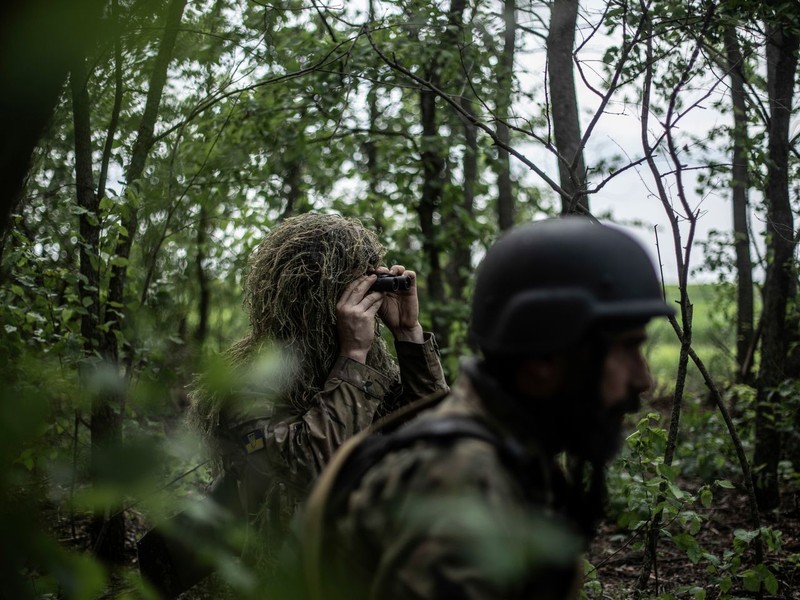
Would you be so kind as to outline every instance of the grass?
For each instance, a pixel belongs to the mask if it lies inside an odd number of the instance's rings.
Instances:
[[[729,381],[735,369],[735,314],[732,289],[718,284],[698,284],[689,286],[689,298],[693,305],[692,332],[692,347],[714,377],[720,382]],[[655,393],[667,395],[672,392],[679,362],[680,342],[670,323],[665,319],[656,319],[648,327],[649,339],[645,349],[655,383]],[[703,393],[704,387],[701,375],[690,359],[690,365],[687,377],[687,393]],[[667,301],[678,309],[679,289],[675,286],[666,286]],[[679,314],[677,322],[682,323]]]

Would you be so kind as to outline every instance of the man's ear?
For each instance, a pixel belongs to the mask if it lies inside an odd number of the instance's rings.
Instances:
[[[534,398],[549,398],[553,396],[562,388],[566,371],[566,363],[561,355],[547,358],[531,358],[522,361],[516,372],[516,387],[522,395]]]

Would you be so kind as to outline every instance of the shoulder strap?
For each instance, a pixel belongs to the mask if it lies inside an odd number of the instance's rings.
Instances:
[[[472,438],[484,441],[498,450],[501,460],[517,473],[525,473],[522,449],[501,439],[482,422],[467,416],[439,416],[425,417],[402,428],[397,428],[419,412],[441,401],[445,394],[436,394],[434,398],[425,398],[416,405],[411,405],[399,415],[395,413],[347,441],[337,452],[315,485],[307,502],[302,535],[304,573],[311,600],[323,600],[321,560],[327,517],[337,507],[343,505],[349,495],[356,487],[371,466],[390,453],[408,447],[421,440],[449,443],[458,438]]]
[[[402,407],[380,419],[369,427],[343,443],[333,456],[313,487],[304,509],[303,525],[301,531],[304,569],[309,595],[312,600],[323,600],[321,585],[321,573],[320,569],[325,517],[327,512],[328,500],[334,488],[340,472],[361,443],[372,435],[381,434],[392,431],[421,412],[436,405],[445,397],[447,392],[441,391],[422,398]]]
[[[462,438],[471,438],[483,441],[497,449],[502,461],[507,464],[516,472],[517,466],[522,460],[522,452],[501,439],[482,422],[472,417],[451,415],[424,417],[388,435],[373,435],[365,439],[350,455],[335,475],[336,480],[326,500],[325,512],[330,513],[345,503],[348,496],[358,485],[369,469],[388,454],[411,446],[422,439],[428,442],[446,444]]]

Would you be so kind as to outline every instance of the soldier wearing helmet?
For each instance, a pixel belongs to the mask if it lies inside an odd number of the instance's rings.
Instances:
[[[509,231],[489,250],[477,272],[469,334],[481,354],[465,361],[457,384],[438,405],[396,428],[390,422],[379,435],[361,436],[339,452],[311,495],[303,526],[303,578],[310,595],[316,598],[422,599],[447,598],[513,599],[520,598],[557,599],[577,597],[580,581],[580,554],[590,536],[601,499],[604,467],[620,446],[623,415],[639,407],[639,395],[651,385],[649,370],[641,351],[647,320],[673,313],[664,301],[653,265],[643,248],[623,231],[576,217],[532,223]],[[556,460],[563,452],[583,466],[585,478],[569,482]]]

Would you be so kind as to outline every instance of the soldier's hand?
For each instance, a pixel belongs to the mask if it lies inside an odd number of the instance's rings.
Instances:
[[[401,265],[394,265],[390,268],[379,267],[376,272],[389,274],[394,276],[405,275],[409,277],[411,284],[408,290],[401,290],[394,292],[386,292],[381,306],[378,315],[390,330],[398,341],[408,341],[422,344],[424,340],[422,328],[418,320],[419,310],[416,282],[416,272],[407,269]]]
[[[365,364],[367,354],[371,347],[375,336],[375,317],[384,299],[384,293],[380,292],[369,293],[369,289],[378,277],[374,274],[360,277],[347,286],[336,304],[337,326],[341,355]]]

